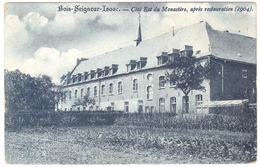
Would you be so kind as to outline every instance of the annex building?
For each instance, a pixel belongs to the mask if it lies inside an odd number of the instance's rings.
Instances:
[[[165,82],[165,73],[168,68],[168,64],[172,62],[176,56],[194,55],[202,62],[210,61],[211,68],[214,73],[210,79],[204,80],[203,84],[207,91],[192,91],[189,93],[188,104],[189,112],[193,112],[196,108],[196,106],[213,101],[247,99],[254,102],[256,95],[256,39],[249,37],[230,33],[227,31],[222,31],[214,30],[207,22],[201,21],[199,23],[170,32],[154,38],[142,41],[141,28],[139,23],[138,36],[135,47],[134,45],[123,48],[94,57],[86,59],[78,59],[76,65],[61,82],[64,93],[64,99],[60,104],[59,109],[64,111],[101,110],[122,110],[126,112],[170,112],[179,113],[183,111],[185,103],[184,95],[181,90],[174,89],[174,82],[169,83]],[[73,106],[74,103],[83,98],[86,94],[95,99],[95,105],[90,105],[86,108],[82,106]]]

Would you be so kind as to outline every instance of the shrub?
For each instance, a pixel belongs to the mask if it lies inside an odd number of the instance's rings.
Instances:
[[[256,113],[245,113],[235,116],[231,116],[215,114],[207,115],[198,115],[190,114],[178,115],[174,115],[167,113],[142,113],[144,114],[132,113],[133,114],[127,113],[129,114],[122,114],[117,118],[115,123],[118,125],[125,125],[142,126],[162,128],[166,128],[189,129],[193,129],[224,130],[244,132],[256,132]]]

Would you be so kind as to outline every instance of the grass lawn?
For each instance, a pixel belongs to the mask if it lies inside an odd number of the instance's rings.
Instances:
[[[211,130],[181,130],[161,128],[155,128],[111,125],[113,126],[96,126],[74,127],[41,127],[30,129],[22,129],[16,132],[5,132],[5,159],[7,163],[16,164],[128,164],[132,163],[141,164],[147,163],[151,164],[192,163],[247,163],[256,161],[256,134],[250,133],[235,132]]]

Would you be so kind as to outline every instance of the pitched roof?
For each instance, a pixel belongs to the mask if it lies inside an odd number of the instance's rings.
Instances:
[[[244,36],[236,34],[230,33],[227,31],[219,31],[212,29],[210,25],[206,22],[206,28],[207,30],[210,43],[212,55],[216,57],[228,60],[232,60],[249,63],[256,64],[256,39],[251,37]]]
[[[175,31],[174,37],[172,32],[167,33],[157,37],[147,40],[143,41],[137,46],[133,45],[100,55],[81,62],[75,69],[71,74],[74,75],[81,73],[88,72],[92,70],[96,70],[98,68],[103,68],[106,66],[110,66],[113,64],[118,64],[118,70],[116,74],[121,74],[127,72],[126,64],[127,64],[132,60],[137,60],[141,57],[147,57],[147,64],[141,69],[146,69],[154,67],[157,67],[157,60],[156,56],[162,55],[162,52],[169,52],[173,49],[181,49],[183,46],[188,45],[193,46],[194,54],[200,49],[200,53],[196,56],[199,57],[207,55],[212,55],[217,57],[226,59],[239,61],[256,64],[256,39],[254,38],[234,34],[226,32],[218,31],[211,28],[207,22],[201,22]]]

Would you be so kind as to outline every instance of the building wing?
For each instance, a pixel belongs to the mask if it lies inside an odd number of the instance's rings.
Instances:
[[[163,54],[171,53],[173,49],[182,49],[185,45],[189,45],[193,47],[193,52],[197,57],[201,57],[209,55],[212,55],[219,58],[230,60],[241,61],[243,62],[256,64],[256,39],[254,38],[248,37],[227,32],[219,31],[212,29],[210,25],[206,22],[201,22],[181,29],[175,30],[175,33],[170,32],[154,38],[142,41],[136,46],[134,45],[126,47],[110,52],[97,56],[88,59],[88,60],[80,62],[73,70],[70,76],[76,75],[80,73],[89,72],[92,70],[103,69],[106,67],[110,67],[114,64],[118,65],[118,68],[116,74],[122,74],[128,72],[127,68],[127,64],[131,63],[131,61],[137,61],[141,58],[146,58],[146,64],[142,69],[154,68],[158,66],[157,57]]]

